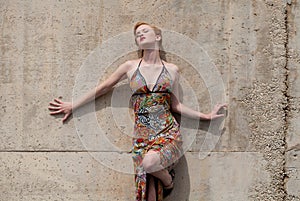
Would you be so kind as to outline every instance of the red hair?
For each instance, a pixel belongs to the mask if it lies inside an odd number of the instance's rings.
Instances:
[[[139,26],[144,25],[148,25],[149,26],[154,30],[155,34],[161,36],[161,29],[160,29],[157,27],[148,23],[144,22],[137,22],[134,27],[134,35],[136,35],[136,31]]]
[[[162,33],[161,29],[160,29],[157,27],[146,22],[137,22],[134,27],[134,36],[136,36],[136,31],[139,26],[143,25],[147,25],[149,26],[154,30],[155,34],[160,36],[161,38],[161,40],[159,42],[159,47],[160,57],[165,60],[166,60],[165,56],[165,52],[163,51],[162,42]],[[138,54],[139,58],[143,57],[143,50],[138,50]],[[135,39],[136,45],[137,43]]]

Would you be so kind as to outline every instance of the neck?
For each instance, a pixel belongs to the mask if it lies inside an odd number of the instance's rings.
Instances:
[[[144,49],[143,55],[143,59],[145,63],[150,64],[161,64],[161,60],[159,50],[151,49],[146,49],[145,51]]]

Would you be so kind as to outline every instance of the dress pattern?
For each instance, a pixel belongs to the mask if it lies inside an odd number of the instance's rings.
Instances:
[[[135,170],[136,197],[136,201],[146,201],[147,197],[147,174],[142,165],[142,161],[146,153],[151,150],[157,151],[160,154],[161,166],[165,168],[169,167],[178,160],[182,153],[182,140],[179,129],[179,125],[170,110],[171,104],[172,83],[172,79],[167,69],[163,63],[161,72],[158,77],[155,84],[151,90],[149,89],[145,79],[140,71],[141,60],[136,70],[133,74],[130,80],[130,86],[133,93],[131,97],[132,106],[134,110],[135,118],[134,133],[132,151]],[[163,187],[161,181],[156,181],[157,185],[157,201],[162,201],[163,197]]]

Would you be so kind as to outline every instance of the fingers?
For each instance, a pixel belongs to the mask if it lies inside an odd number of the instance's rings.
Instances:
[[[61,106],[59,105],[63,104],[63,102],[56,98],[53,100],[56,102],[51,102],[48,104],[55,106]]]
[[[61,109],[61,105],[64,103],[58,99],[55,98],[54,101],[56,102],[49,102],[50,106],[49,105],[48,109],[53,110],[60,110]],[[57,107],[52,107],[55,106]]]
[[[215,105],[220,108],[227,107],[228,106],[227,103],[223,103],[223,104],[222,104],[219,103]]]
[[[47,109],[52,110],[57,110],[52,112],[49,114],[57,114],[61,112],[62,111],[61,108],[61,104],[60,104],[53,102],[48,103],[51,105],[47,107],[49,108]],[[57,103],[57,99],[53,99],[56,101]]]
[[[69,111],[68,107],[64,107],[67,105],[67,102],[64,102],[60,100],[57,98],[55,98],[54,101],[50,102],[49,103],[48,109],[51,110],[50,115],[54,115],[63,113],[64,115],[63,120],[62,118],[62,122],[65,122],[71,114],[71,111]]]
[[[63,102],[56,98],[54,100],[59,103],[62,104]]]
[[[212,119],[216,119],[218,118],[227,116],[227,114],[226,110],[228,105],[226,104],[228,103],[221,103],[223,104],[217,103],[219,104],[216,104],[212,112],[213,116]]]
[[[228,105],[225,103],[223,104],[216,104],[214,109],[215,111],[220,112],[222,110],[226,110]]]
[[[62,110],[58,110],[56,111],[50,112],[51,115],[58,114],[62,113]]]
[[[220,118],[225,117],[225,114],[217,114],[213,116],[212,115],[211,120],[215,120]]]
[[[48,109],[53,110],[60,110],[62,108],[60,107],[53,107],[49,106]]]
[[[61,105],[54,102],[50,102],[49,104],[55,106],[59,106]]]
[[[220,105],[223,109],[223,107],[226,108],[227,108],[228,104],[226,103]]]
[[[68,114],[65,114],[64,119],[63,117],[62,122],[65,122],[66,118],[67,120],[70,115],[70,113],[66,113]]]

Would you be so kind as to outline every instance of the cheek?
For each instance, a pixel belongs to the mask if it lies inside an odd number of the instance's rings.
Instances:
[[[135,39],[135,43],[138,48],[140,48],[140,41],[137,39]]]
[[[153,33],[146,33],[145,35],[146,39],[147,39],[150,40],[148,39],[152,40],[156,40],[156,35]]]
[[[135,44],[138,45],[139,45],[139,38],[137,37],[135,37]]]

